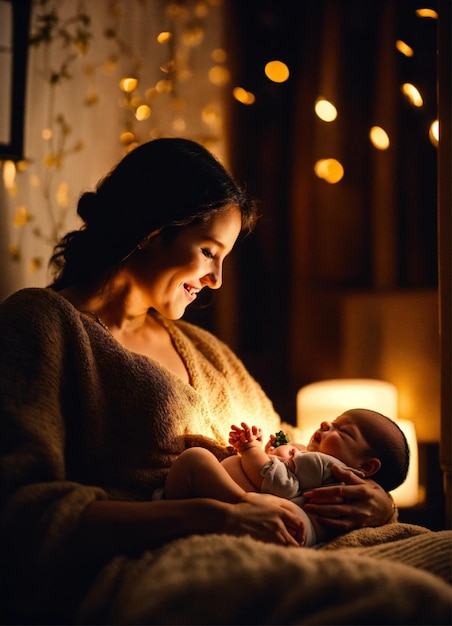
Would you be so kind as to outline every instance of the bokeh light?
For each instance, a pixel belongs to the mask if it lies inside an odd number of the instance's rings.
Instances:
[[[288,80],[290,74],[289,69],[287,65],[281,61],[277,60],[274,60],[269,62],[265,65],[264,72],[267,77],[270,80],[277,83],[282,83]]]
[[[373,126],[369,133],[370,140],[374,147],[380,150],[385,150],[389,148],[390,144],[389,136],[384,129],[379,126]]]
[[[323,98],[318,98],[315,104],[315,112],[318,117],[323,121],[328,122],[334,121],[337,117],[337,110],[333,103]]]
[[[343,178],[344,174],[344,169],[341,163],[337,159],[331,158],[321,159],[317,161],[314,167],[315,174],[320,178],[331,184],[336,184]]]

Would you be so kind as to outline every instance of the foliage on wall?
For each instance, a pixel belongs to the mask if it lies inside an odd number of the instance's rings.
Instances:
[[[224,119],[222,93],[229,80],[226,51],[219,45],[205,49],[206,36],[214,19],[218,22],[222,0],[167,0],[157,3],[150,0],[125,0],[105,0],[94,4],[85,0],[34,0],[30,39],[30,55],[39,54],[39,80],[46,93],[44,127],[40,129],[40,147],[35,151],[43,157],[38,163],[33,153],[27,161],[3,164],[5,185],[13,202],[23,181],[20,173],[28,171],[28,184],[39,193],[44,204],[45,220],[25,201],[14,207],[11,217],[13,237],[9,244],[10,259],[18,263],[24,262],[25,233],[30,232],[44,244],[45,254],[67,230],[68,211],[72,212],[70,183],[66,174],[75,162],[75,156],[87,152],[87,141],[79,129],[81,110],[94,112],[102,100],[109,99],[116,120],[111,131],[115,134],[119,153],[131,150],[144,141],[164,135],[188,136],[201,142],[221,156]],[[61,93],[75,87],[84,91],[80,106],[68,108],[61,105]],[[132,9],[143,18],[138,20],[141,33],[133,31],[137,24],[124,30],[124,23]],[[35,272],[43,266],[43,255],[41,251],[28,262],[28,271]],[[205,59],[203,71],[199,72],[201,59]]]

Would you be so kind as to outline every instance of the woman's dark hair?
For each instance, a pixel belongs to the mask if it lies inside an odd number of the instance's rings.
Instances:
[[[129,256],[146,236],[155,231],[209,221],[213,214],[231,203],[239,209],[242,219],[242,232],[249,233],[253,229],[257,219],[256,207],[223,166],[207,149],[193,141],[181,138],[160,138],[141,145],[126,155],[97,186],[95,191],[84,193],[79,199],[77,212],[85,224],[78,230],[67,233],[55,247],[49,263],[54,272],[54,280],[51,287],[57,290],[73,285],[98,286],[114,272],[120,262]]]
[[[378,412],[366,410],[366,417],[359,413],[360,409],[353,409],[351,411],[363,437],[369,446],[368,454],[377,457],[381,462],[381,468],[370,477],[386,491],[391,491],[404,482],[408,473],[410,456],[409,448],[405,435],[396,422]],[[391,426],[391,428],[375,428],[375,422],[382,421]],[[369,415],[374,417],[369,420]]]

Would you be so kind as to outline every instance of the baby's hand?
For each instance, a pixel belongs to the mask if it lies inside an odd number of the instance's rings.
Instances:
[[[229,442],[237,451],[241,451],[245,446],[249,447],[249,444],[261,446],[262,442],[262,430],[255,426],[249,427],[246,423],[242,422],[241,427],[234,425],[231,426],[231,430],[229,434]]]

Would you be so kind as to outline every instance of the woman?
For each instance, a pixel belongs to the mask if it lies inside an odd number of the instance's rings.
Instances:
[[[235,505],[208,499],[151,502],[150,495],[162,483],[174,459],[186,448],[198,444],[212,451],[220,460],[232,452],[226,443],[232,422],[259,420],[267,437],[282,426],[268,398],[231,351],[208,332],[179,320],[204,287],[219,289],[222,279],[222,265],[240,234],[251,231],[257,218],[254,207],[218,161],[200,145],[184,139],[161,139],[147,143],[127,155],[95,189],[82,195],[77,209],[84,226],[63,238],[50,261],[57,273],[51,288],[20,290],[0,305],[0,359],[2,510],[6,581],[13,611],[57,620],[71,613],[101,566],[116,555],[134,556],[149,548],[181,536],[197,533],[249,534],[263,541],[286,545],[301,545],[303,538],[296,507],[284,499],[252,493]],[[392,516],[392,502],[381,488],[338,469],[337,476],[347,485],[315,491],[310,512],[320,514],[324,523],[341,530],[382,524]]]

